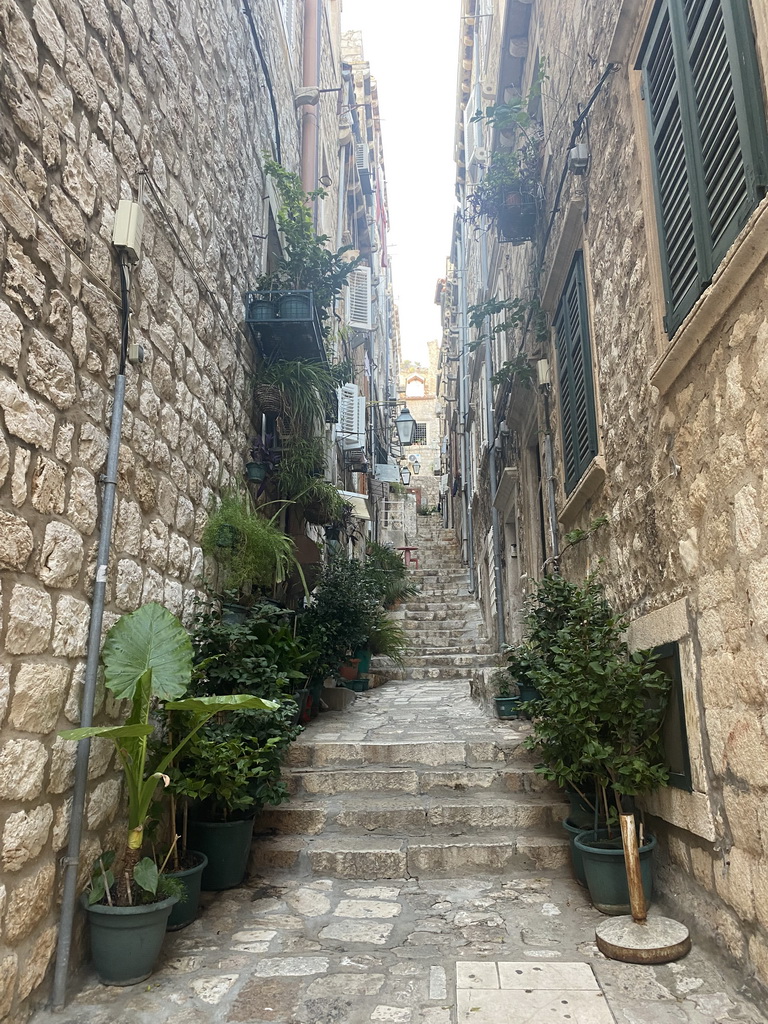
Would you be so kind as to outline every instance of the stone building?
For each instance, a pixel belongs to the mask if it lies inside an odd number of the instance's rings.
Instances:
[[[666,648],[672,660],[682,715],[666,739],[673,784],[645,801],[663,845],[660,884],[686,921],[706,921],[718,944],[764,985],[768,983],[768,628],[768,553],[765,463],[768,236],[766,89],[768,73],[768,8],[756,0],[626,0],[590,4],[464,0],[457,119],[457,187],[462,198],[443,296],[444,324],[441,371],[460,367],[446,412],[452,473],[460,479],[449,509],[494,635],[510,643],[519,638],[526,584],[556,563],[574,580],[598,566],[613,604],[631,619],[630,642],[639,647]],[[516,198],[502,193],[495,210],[481,203],[511,152],[525,152]],[[576,527],[590,535],[566,550],[565,534]]]
[[[75,747],[55,737],[57,730],[78,723],[121,326],[120,286],[112,233],[119,200],[140,201],[144,218],[139,261],[130,271],[130,342],[143,349],[143,362],[129,362],[110,559],[99,585],[106,585],[105,630],[120,614],[153,599],[188,617],[204,568],[199,538],[210,501],[230,482],[242,479],[246,443],[255,431],[250,388],[259,355],[244,324],[243,293],[253,288],[275,251],[278,199],[264,172],[265,154],[301,175],[305,189],[327,186],[327,197],[314,205],[316,229],[340,245],[359,219],[354,197],[360,181],[348,117],[354,90],[349,68],[342,65],[339,0],[277,0],[200,3],[195,0],[3,0],[0,9],[0,556],[0,1019],[22,1015],[36,991],[41,998],[56,944],[64,856],[70,825]],[[81,888],[97,851],[111,846],[122,792],[108,741],[92,744],[79,875]],[[98,689],[95,724],[114,720],[121,708]],[[339,329],[329,344],[332,359],[351,353]],[[375,241],[366,221],[356,249],[369,257]],[[339,485],[363,491],[358,474],[338,478]]]
[[[440,483],[442,475],[441,455],[443,436],[441,423],[438,414],[437,374],[438,356],[438,342],[428,342],[428,366],[406,360],[400,366],[400,398],[405,404],[416,422],[414,442],[403,454],[402,467],[408,467],[411,474],[409,488],[416,495],[418,507],[435,508],[440,500]]]

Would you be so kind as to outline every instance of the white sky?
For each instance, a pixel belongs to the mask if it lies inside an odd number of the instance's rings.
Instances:
[[[455,170],[453,158],[457,60],[459,41],[459,0],[342,0],[342,28],[363,31],[364,55],[378,86],[391,229],[389,235],[395,299],[399,307],[403,358],[426,360],[426,342],[440,337],[439,309],[434,303],[435,282],[445,275],[453,219]]]

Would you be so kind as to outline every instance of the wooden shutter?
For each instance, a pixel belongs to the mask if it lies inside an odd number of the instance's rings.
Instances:
[[[575,256],[554,322],[558,363],[558,377],[566,495],[571,492],[597,453],[597,434],[591,357],[582,252],[578,251]]]
[[[641,53],[640,62],[653,151],[653,167],[667,306],[667,330],[672,333],[690,310],[759,200],[758,184],[765,177],[766,131],[746,0],[661,0]]]

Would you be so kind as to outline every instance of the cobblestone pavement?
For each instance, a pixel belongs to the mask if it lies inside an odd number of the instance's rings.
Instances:
[[[598,953],[593,941],[595,923],[600,919],[577,884],[565,879],[530,875],[518,878],[478,878],[361,882],[339,879],[256,878],[242,888],[206,898],[202,916],[186,930],[167,937],[162,964],[146,983],[125,989],[103,987],[89,974],[64,1013],[38,1012],[33,1024],[225,1024],[366,1024],[370,1021],[410,1024],[514,1024],[564,1021],[573,1024],[704,1024],[734,1022],[766,1024],[766,1019],[736,990],[740,981],[698,946],[680,963],[654,968],[611,962]]]

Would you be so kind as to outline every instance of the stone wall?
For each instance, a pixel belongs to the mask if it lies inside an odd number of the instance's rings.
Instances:
[[[300,74],[301,19],[290,56],[276,3],[206,3],[189,0],[0,0],[0,566],[3,570],[0,645],[0,1019],[19,1016],[44,978],[55,946],[62,853],[67,840],[74,746],[56,738],[55,731],[77,722],[100,506],[100,475],[104,470],[119,339],[119,289],[110,232],[119,198],[136,198],[142,170],[152,175],[144,187],[145,221],[141,263],[132,275],[133,339],[145,347],[144,365],[129,368],[105,624],[146,601],[159,600],[187,617],[204,568],[199,540],[210,496],[242,472],[242,456],[250,429],[249,392],[252,352],[242,328],[242,293],[261,271],[265,220],[263,154],[275,154],[278,131],[284,165],[297,169],[300,127],[292,96]],[[102,845],[108,846],[122,797],[109,742],[95,742],[91,756],[82,875]],[[338,65],[329,45],[338,14],[334,0],[325,33],[323,85],[338,84]],[[337,156],[334,95],[320,116],[332,129],[326,151],[331,164]],[[100,691],[97,722],[115,718],[121,709]],[[270,76],[267,82],[251,29],[258,35]]]
[[[565,554],[562,570],[574,580],[599,564],[612,601],[633,620],[631,635],[640,647],[676,640],[680,644],[685,705],[693,771],[693,793],[669,789],[647,801],[664,844],[663,886],[682,914],[686,900],[702,908],[719,944],[763,984],[768,984],[768,640],[768,494],[764,477],[766,418],[768,309],[767,204],[757,210],[675,340],[676,350],[686,352],[681,369],[659,364],[671,345],[663,329],[659,261],[643,108],[634,58],[653,4],[638,0],[621,3],[539,5],[533,31],[542,57],[548,60],[543,107],[547,153],[544,182],[547,222],[561,173],[573,115],[585,105],[608,62],[620,62],[593,105],[589,121],[590,169],[584,177],[567,176],[537,283],[551,317],[575,249],[584,250],[598,409],[599,453],[605,464],[605,479],[567,501],[563,489],[557,388],[552,393],[552,414],[560,537],[575,526],[586,529],[598,515],[607,515],[609,524]],[[526,295],[532,276],[516,259],[506,271],[510,294]],[[764,12],[757,11],[758,53],[766,54]],[[474,530],[480,539],[490,526],[480,502]],[[524,571],[536,575],[542,567],[529,564]]]

